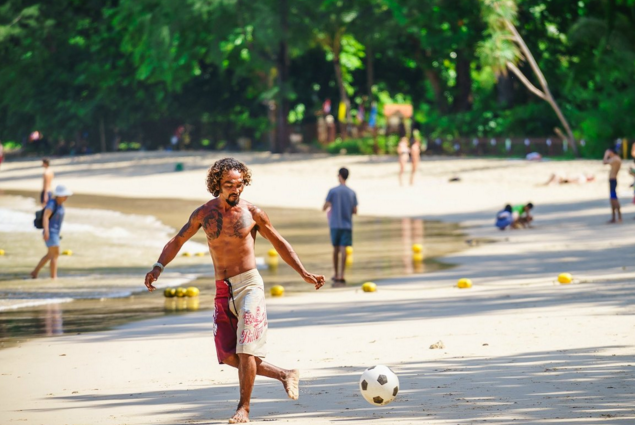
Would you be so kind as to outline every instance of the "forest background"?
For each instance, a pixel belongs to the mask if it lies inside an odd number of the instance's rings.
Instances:
[[[583,156],[598,156],[618,138],[635,139],[635,0],[258,0],[7,0],[0,7],[0,138],[7,148],[50,153],[63,146],[93,152],[132,148],[153,149],[170,147],[170,140],[178,136],[180,147],[214,149],[237,148],[241,139],[250,141],[242,148],[289,152],[293,134],[304,134],[304,143],[314,144],[315,132],[308,131],[324,114],[324,102],[329,100],[341,137],[351,137],[350,126],[366,126],[374,102],[379,112],[377,127],[384,128],[383,104],[406,103],[413,105],[413,123],[424,139],[451,140],[456,138],[561,137]],[[343,115],[339,113],[340,102],[348,107]]]

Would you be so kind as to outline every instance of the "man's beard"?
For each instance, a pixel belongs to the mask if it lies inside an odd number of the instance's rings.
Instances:
[[[234,200],[232,200],[228,197],[226,200],[227,203],[232,207],[236,206],[238,204],[240,199],[239,196],[236,196]]]

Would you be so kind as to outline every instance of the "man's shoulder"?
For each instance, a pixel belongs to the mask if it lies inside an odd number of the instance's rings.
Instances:
[[[351,193],[356,193],[347,185],[342,184],[334,187],[330,190],[330,192],[334,192]]]

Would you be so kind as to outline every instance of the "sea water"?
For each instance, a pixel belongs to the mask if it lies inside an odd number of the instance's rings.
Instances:
[[[146,290],[142,278],[155,261],[165,243],[173,236],[174,230],[151,215],[125,214],[111,210],[75,208],[67,205],[61,234],[62,238],[60,251],[71,255],[60,255],[58,262],[58,279],[51,281],[48,263],[40,272],[38,279],[31,279],[29,274],[46,251],[41,230],[33,226],[34,211],[40,208],[33,199],[15,196],[0,196],[0,247],[6,254],[0,257],[0,312],[5,310],[84,299],[120,298]],[[188,241],[182,249],[194,253],[203,252],[207,258],[189,262],[187,270],[179,270],[178,264],[174,271],[164,274],[158,283],[158,287],[184,285],[201,274],[210,272],[208,248],[199,242]]]
[[[36,193],[13,192],[9,195],[0,195],[0,248],[6,251],[0,258],[0,348],[26,337],[84,332],[105,329],[134,320],[213,308],[215,287],[213,266],[208,250],[204,233],[200,231],[182,247],[180,254],[171,262],[155,285],[159,288],[194,285],[201,289],[201,296],[191,299],[164,298],[160,290],[149,294],[144,285],[144,277],[158,257],[164,245],[202,202],[189,200],[116,198],[74,194],[65,205],[66,213],[62,230],[61,251],[72,250],[72,255],[59,256],[58,279],[50,280],[48,266],[42,269],[38,279],[30,279],[28,275],[46,251],[41,231],[33,227],[34,212],[41,207],[34,201]],[[353,261],[346,269],[347,285],[359,285],[366,281],[433,271],[446,266],[434,258],[463,248],[465,243],[457,225],[411,218],[398,219],[362,216],[355,217]],[[329,284],[332,274],[332,250],[326,216],[321,211],[265,207],[273,225],[291,244],[308,271],[325,275]],[[256,260],[267,289],[276,284],[285,286],[287,297],[298,291],[312,291],[313,287],[304,282],[293,269],[281,261],[278,267],[268,268],[264,261],[272,245],[259,235],[256,240]],[[412,262],[412,247],[415,243],[424,245],[425,262]]]

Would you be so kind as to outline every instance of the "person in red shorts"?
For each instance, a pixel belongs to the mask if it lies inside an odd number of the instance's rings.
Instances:
[[[173,260],[185,242],[191,238],[201,227],[205,232],[214,266],[217,286],[213,327],[217,354],[219,362],[238,368],[240,387],[240,400],[235,414],[229,419],[229,423],[249,423],[250,401],[256,374],[279,380],[290,398],[296,400],[299,395],[299,371],[283,369],[263,361],[266,351],[267,320],[263,281],[257,270],[254,251],[257,232],[270,242],[284,260],[308,283],[319,289],[324,285],[325,276],[308,273],[291,246],[274,228],[265,212],[241,198],[242,190],[251,183],[251,172],[244,164],[232,158],[226,158],[216,162],[208,171],[207,187],[215,198],[195,210],[178,234],[167,243],[151,271],[146,274],[145,284],[150,292],[156,289],[153,284],[159,277],[165,266]]]

